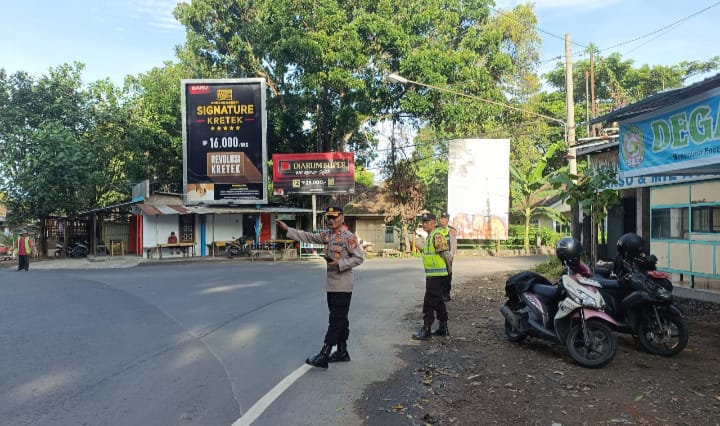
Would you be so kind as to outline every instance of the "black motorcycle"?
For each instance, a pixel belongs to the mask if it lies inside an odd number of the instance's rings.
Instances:
[[[251,255],[251,251],[250,246],[247,242],[247,238],[244,236],[239,237],[234,240],[226,242],[225,251],[229,258],[232,258],[236,256],[240,256],[244,255],[249,257]]]
[[[656,270],[657,257],[653,255],[647,256],[633,246],[642,243],[637,234],[626,234],[618,241],[618,255],[615,259],[612,272],[598,268],[594,277],[602,286],[600,291],[607,304],[606,310],[617,322],[616,331],[636,335],[644,349],[651,353],[663,356],[672,356],[682,351],[687,346],[689,335],[687,323],[683,314],[673,303],[672,286],[668,274]]]
[[[77,258],[86,257],[90,252],[88,242],[82,242],[70,241],[66,247],[61,243],[56,244],[55,255],[57,257],[62,256],[64,252],[65,257]]]

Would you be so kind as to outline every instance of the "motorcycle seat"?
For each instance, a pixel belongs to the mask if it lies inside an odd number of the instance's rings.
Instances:
[[[553,300],[558,297],[561,291],[559,288],[554,286],[541,284],[535,284],[532,288],[532,292],[533,292],[542,299],[549,301]]]
[[[599,283],[600,283],[603,288],[611,290],[620,288],[620,285],[619,280],[615,279],[606,278],[599,275],[594,275],[591,277]]]

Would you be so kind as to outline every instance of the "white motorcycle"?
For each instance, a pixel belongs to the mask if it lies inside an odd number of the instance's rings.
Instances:
[[[600,283],[590,278],[591,270],[579,260],[579,256],[567,256],[561,245],[565,246],[569,243],[563,239],[558,245],[556,253],[565,266],[565,271],[556,287],[545,278],[532,272],[524,272],[509,278],[506,284],[506,295],[509,301],[500,309],[505,319],[505,335],[511,342],[521,342],[529,336],[541,338],[565,345],[571,358],[581,366],[592,368],[602,367],[612,360],[615,355],[617,347],[616,338],[612,331],[611,326],[616,324],[615,320],[604,312],[605,302],[599,291]]]

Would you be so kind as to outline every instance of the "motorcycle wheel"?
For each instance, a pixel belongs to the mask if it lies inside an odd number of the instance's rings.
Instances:
[[[505,322],[505,334],[508,340],[514,343],[519,343],[525,340],[527,336],[526,334],[520,333],[516,330],[515,330],[510,321],[506,319]]]
[[[571,357],[575,362],[584,367],[593,368],[598,368],[603,366],[610,362],[615,355],[617,346],[616,338],[611,329],[601,321],[590,319],[585,322],[590,344],[586,344],[582,326],[579,322],[573,326],[567,336],[566,341],[566,346]]]
[[[666,357],[673,356],[684,350],[688,343],[689,335],[687,324],[685,319],[671,312],[665,311],[659,311],[660,325],[653,316],[644,317],[638,326],[638,332],[641,345],[650,353]]]

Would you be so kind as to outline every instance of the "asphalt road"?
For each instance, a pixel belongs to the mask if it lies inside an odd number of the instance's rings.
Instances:
[[[395,355],[400,345],[413,344],[409,337],[419,323],[424,281],[420,259],[367,260],[357,271],[351,310],[350,363],[334,364],[328,369],[302,369],[304,358],[319,351],[327,324],[324,262],[203,262],[167,264],[118,269],[44,269],[31,267],[30,272],[0,270],[0,424],[25,425],[91,424],[120,425],[229,425],[242,419],[255,404],[256,425],[360,424],[353,405],[368,384],[385,379],[401,365]],[[455,279],[491,272],[526,269],[544,258],[540,257],[516,258],[458,258],[455,265]],[[267,409],[258,414],[256,402],[294,372],[300,376],[266,405]]]

